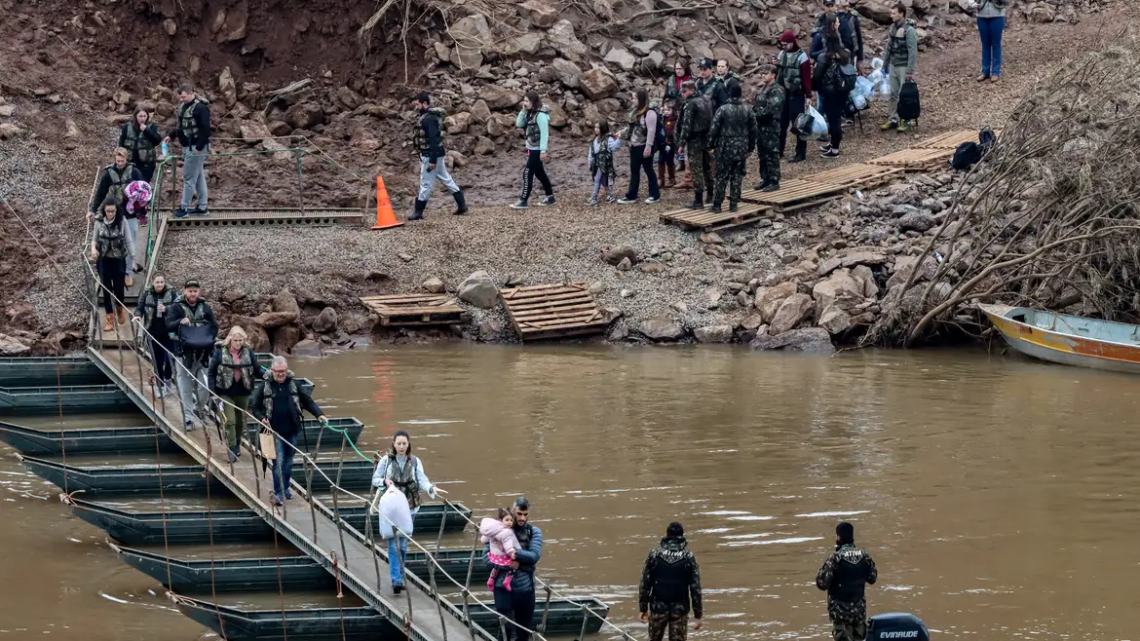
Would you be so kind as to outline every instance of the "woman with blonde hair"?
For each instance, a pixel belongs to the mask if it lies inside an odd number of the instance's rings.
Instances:
[[[208,372],[208,384],[210,391],[224,399],[223,410],[226,437],[229,450],[229,459],[231,463],[240,458],[240,436],[244,428],[249,398],[256,382],[264,376],[265,370],[258,362],[256,353],[248,344],[248,336],[240,326],[233,326],[225,338],[219,343],[211,359]]]
[[[105,167],[89,209],[89,217],[96,218],[99,206],[110,197],[117,206],[117,216],[123,219],[125,229],[130,241],[131,246],[135,247],[138,231],[138,220],[136,214],[128,211],[125,189],[132,182],[142,180],[142,175],[136,167],[129,163],[129,151],[121,147],[114,150],[113,162]],[[133,252],[126,260],[124,285],[130,288],[133,284],[133,275],[136,271]]]

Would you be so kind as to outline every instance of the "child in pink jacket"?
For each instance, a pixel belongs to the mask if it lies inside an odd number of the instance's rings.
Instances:
[[[496,518],[486,517],[481,520],[480,527],[481,541],[489,544],[488,560],[495,566],[488,581],[488,588],[493,591],[496,578],[501,570],[509,572],[503,582],[503,586],[507,591],[511,591],[511,583],[514,571],[509,567],[515,559],[519,544],[516,536],[513,531],[514,520],[512,514],[506,508],[499,508]]]

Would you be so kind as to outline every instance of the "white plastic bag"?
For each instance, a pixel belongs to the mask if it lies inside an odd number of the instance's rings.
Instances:
[[[889,79],[883,79],[879,85],[879,96],[885,100],[890,98],[891,94],[891,88],[890,84]]]
[[[807,105],[804,115],[810,117],[810,129],[798,126],[803,116],[797,117],[798,134],[801,139],[806,140],[818,140],[828,135],[828,129],[826,120],[812,105]]]
[[[851,98],[852,103],[857,111],[862,111],[866,109],[868,104],[866,96],[861,94],[854,94]]]
[[[393,525],[403,533],[409,535],[413,534],[413,519],[407,499],[403,493],[394,486],[390,486],[380,497],[376,507],[379,515],[379,530],[383,539],[390,539],[394,537]]]
[[[881,58],[875,57],[872,62],[872,67],[873,71],[877,71],[881,72],[884,67],[884,62]]]
[[[868,97],[874,93],[874,83],[866,77],[861,76],[856,78],[855,87],[852,93],[852,97]]]

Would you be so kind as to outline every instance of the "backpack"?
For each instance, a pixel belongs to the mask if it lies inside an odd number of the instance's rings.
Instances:
[[[900,119],[905,121],[916,120],[920,117],[921,112],[919,92],[917,85],[914,81],[906,81],[901,87],[898,98],[897,114]]]
[[[982,147],[978,142],[963,142],[956,148],[953,155],[950,160],[950,165],[953,169],[961,171],[967,169],[981,160],[983,156]]]
[[[664,117],[659,109],[649,109],[655,112],[657,116],[656,123],[656,129],[654,137],[654,150],[664,149],[666,145],[666,130],[664,122]]]
[[[989,153],[992,148],[996,143],[996,135],[990,127],[986,126],[981,129],[979,133],[979,144],[980,144],[983,156]]]
[[[839,67],[839,71],[842,90],[843,94],[850,94],[855,88],[858,72],[854,64],[848,63]]]

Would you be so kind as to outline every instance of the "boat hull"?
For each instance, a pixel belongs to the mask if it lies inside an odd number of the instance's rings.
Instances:
[[[58,385],[69,386],[98,385],[109,384],[110,380],[98,367],[85,356],[68,356],[66,357],[22,357],[0,358],[0,387],[40,386],[51,387]]]
[[[370,607],[245,611],[180,596],[175,600],[179,611],[191,619],[223,636],[229,641],[395,641],[406,638],[405,634]]]
[[[1140,373],[1140,347],[1054,331],[1010,318],[1019,308],[996,305],[980,305],[979,307],[998,330],[1011,348],[1018,352],[1035,359],[1063,365],[1130,373]]]
[[[134,404],[126,394],[113,384],[97,385],[57,386],[31,387],[26,386],[0,387],[0,415],[35,415],[54,414],[62,412],[74,414],[89,414],[115,412],[132,412],[137,411]]]

